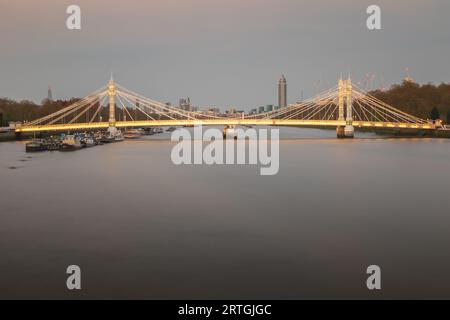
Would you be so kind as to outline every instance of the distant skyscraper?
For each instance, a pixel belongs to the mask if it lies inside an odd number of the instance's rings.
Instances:
[[[283,74],[280,80],[279,79],[278,90],[278,105],[280,108],[287,107],[287,84],[286,79]]]
[[[54,100],[53,99],[52,95],[52,91],[50,85],[48,87],[48,95],[47,99],[50,101]]]
[[[187,99],[183,98],[179,100],[179,108],[186,111],[193,111],[193,108],[191,104],[190,98],[188,97]]]

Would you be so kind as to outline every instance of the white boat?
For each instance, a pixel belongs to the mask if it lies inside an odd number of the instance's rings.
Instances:
[[[122,132],[120,131],[122,130],[117,130],[114,134],[114,140],[115,142],[119,142],[124,140],[124,136]]]
[[[231,138],[236,139],[237,139],[237,133],[236,129],[234,125],[227,125],[223,130],[223,139]]]
[[[61,142],[60,150],[63,151],[74,151],[79,149],[82,148],[82,145],[80,140],[79,137],[78,137],[74,135],[66,135]]]
[[[107,132],[103,137],[100,141],[104,143],[119,142],[124,140],[124,136],[121,131],[113,127],[114,128],[109,128]]]
[[[95,142],[93,137],[89,136],[85,136],[85,137],[81,139],[81,143],[84,148],[87,148],[95,146]]]
[[[132,129],[134,130],[129,130],[125,131],[124,136],[125,139],[136,139],[142,136],[143,134],[143,130],[139,129]]]

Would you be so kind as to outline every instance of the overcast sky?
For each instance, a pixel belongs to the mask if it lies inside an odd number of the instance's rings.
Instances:
[[[334,85],[342,72],[345,76],[350,72],[354,81],[362,81],[367,74],[374,75],[373,87],[400,82],[405,75],[405,68],[409,67],[412,77],[419,82],[450,82],[450,1],[446,0],[181,0],[69,0],[0,0],[0,95],[16,99],[29,99],[39,102],[46,96],[48,84],[52,85],[54,98],[82,97],[107,83],[112,70],[116,81],[125,87],[159,101],[177,103],[179,98],[189,96],[195,105],[202,106],[236,107],[247,109],[266,104],[277,104],[277,82],[282,73],[286,76],[288,83],[288,102],[299,100],[302,92],[305,98]],[[366,9],[371,4],[378,4],[382,10],[382,31],[369,31],[366,27]],[[66,7],[71,4],[78,4],[82,11],[82,30],[74,31],[66,29]]]

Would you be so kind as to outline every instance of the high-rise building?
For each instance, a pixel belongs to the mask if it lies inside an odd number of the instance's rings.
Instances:
[[[236,108],[231,107],[231,108],[226,111],[227,114],[236,114],[237,112]]]
[[[183,98],[182,97],[179,101],[179,108],[186,111],[192,111],[193,108],[191,104],[190,98],[188,97],[187,99]]]
[[[48,87],[48,95],[47,99],[50,101],[54,100],[53,99],[52,95],[52,91],[50,85]]]
[[[278,105],[281,109],[282,108],[287,106],[287,84],[286,79],[283,74],[280,80],[279,79],[278,90]]]
[[[211,115],[214,115],[215,116],[220,114],[220,109],[217,107],[211,107],[207,109],[207,113]]]

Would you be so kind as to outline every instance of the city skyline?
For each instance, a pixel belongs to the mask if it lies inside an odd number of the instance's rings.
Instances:
[[[6,45],[2,50],[0,85],[0,96],[17,100],[26,99],[39,103],[43,98],[48,83],[52,84],[54,99],[63,99],[84,96],[93,88],[103,86],[112,71],[118,82],[158,101],[170,101],[175,104],[179,98],[189,96],[200,106],[238,107],[247,110],[263,105],[278,105],[273,83],[283,73],[289,80],[288,102],[292,102],[312,96],[336,84],[340,74],[350,74],[355,83],[364,82],[368,78],[372,88],[388,87],[392,84],[402,82],[407,67],[418,83],[437,83],[449,81],[450,67],[445,61],[450,48],[450,23],[445,15],[450,7],[448,1],[436,0],[425,3],[418,0],[378,1],[382,11],[382,30],[371,31],[366,28],[366,8],[372,1],[343,0],[338,3],[321,0],[315,1],[272,0],[222,1],[187,0],[180,3],[176,1],[137,1],[105,7],[103,1],[78,1],[82,11],[82,30],[68,31],[65,26],[67,1],[44,0],[38,4],[28,0],[13,2],[0,1],[1,12],[5,13],[0,20],[0,34]],[[15,30],[14,36],[7,30]]]
[[[278,82],[278,104],[265,104],[262,106],[243,106],[243,107],[243,111],[251,113],[264,107],[264,112],[272,110],[267,110],[267,107],[275,108],[276,107],[280,108],[287,107],[290,103],[287,99],[287,80],[284,75],[282,75]],[[221,106],[217,105],[197,105],[191,102],[191,98],[178,98],[178,107],[183,110],[188,111],[210,111],[210,109],[215,109],[219,110],[219,113],[223,111],[224,113],[229,111],[229,109],[240,109],[242,106],[225,105]],[[384,90],[389,89],[382,85],[377,88],[373,87],[373,77],[366,76],[368,77],[362,81],[358,81],[358,86],[362,87],[366,86],[367,90]],[[47,97],[42,99],[42,103],[46,100],[50,101],[54,101],[52,88],[48,84]],[[410,77],[409,70],[407,67],[405,71],[405,76],[402,81],[411,82],[416,83],[414,78]],[[301,99],[292,103],[300,103],[303,99],[303,91],[300,98]],[[171,101],[166,101],[165,104],[170,106],[175,103]],[[347,78],[351,78],[350,73]],[[343,79],[342,74],[340,79]]]
[[[241,108],[235,106],[229,105],[223,106],[213,105],[203,106],[192,103],[190,97],[184,98],[178,98],[178,107],[183,110],[188,111],[211,111],[211,109],[216,109],[218,113],[222,112],[226,113],[233,109],[235,110]],[[265,104],[264,107],[269,107],[273,108],[276,107],[280,108],[288,106],[287,95],[287,81],[284,75],[282,75],[278,82],[278,105],[269,104]],[[54,101],[52,87],[48,85],[47,93],[47,97],[42,100],[42,102],[50,101]],[[256,106],[246,106],[252,108],[245,108],[241,111],[251,112],[254,110],[258,110],[261,106],[254,107]],[[169,106],[174,104],[171,100],[164,103]],[[136,105],[139,106],[139,102],[137,100]]]

